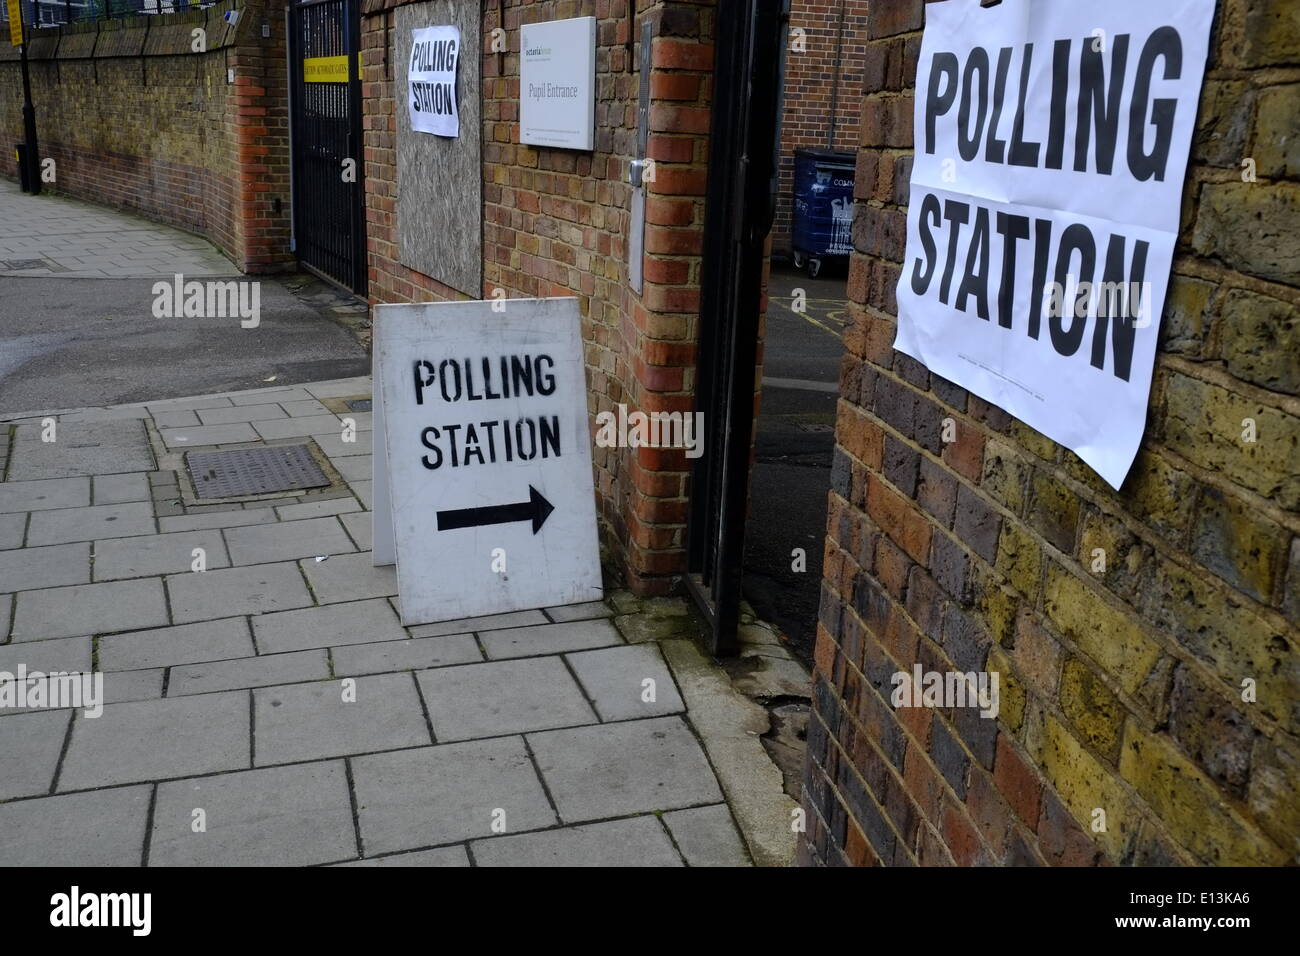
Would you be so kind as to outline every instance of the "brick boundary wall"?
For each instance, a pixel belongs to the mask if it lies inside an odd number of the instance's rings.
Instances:
[[[86,23],[30,31],[29,59],[41,157],[54,159],[57,179],[41,188],[131,211],[202,235],[220,248],[242,272],[257,273],[291,267],[287,73],[285,55],[284,0],[229,0],[206,10]],[[4,42],[0,49],[0,175],[18,179],[13,144],[23,139],[21,75],[17,49]],[[193,29],[206,30],[207,52],[193,52]],[[240,11],[234,28],[222,19],[228,10]],[[271,37],[261,37],[262,23],[269,25]],[[234,85],[228,83],[227,70],[235,70]]]
[[[483,86],[484,298],[501,288],[510,296],[578,296],[580,304],[591,417],[625,403],[629,411],[692,411],[713,46],[711,5],[691,2],[640,2],[633,17],[626,0],[503,0],[504,24],[498,22],[495,2],[483,6]],[[641,594],[668,594],[683,571],[689,463],[681,450],[592,448],[601,535],[606,557]],[[396,129],[393,52],[393,0],[370,0],[363,6],[362,51],[370,295],[373,303],[461,299],[463,295],[399,263],[396,226]],[[519,24],[582,16],[597,17],[596,140],[593,152],[533,147],[519,144]],[[627,252],[631,197],[626,173],[636,145],[638,22],[645,16],[655,20],[648,156],[656,161],[656,177],[647,190],[643,293],[633,294],[628,283]],[[492,30],[504,26],[507,52],[492,53]]]
[[[800,148],[830,148],[852,152],[858,145],[866,35],[867,0],[794,0],[791,7],[790,30],[803,29],[804,52],[787,49],[781,136],[779,200],[772,231],[773,250],[787,256],[791,250],[792,234],[794,149]],[[839,74],[834,71],[837,41],[843,11]],[[833,119],[834,137],[827,142]]]
[[[853,321],[843,362],[806,773],[807,831],[800,843],[800,861],[819,864],[1279,864],[1296,861],[1300,833],[1297,626],[1300,616],[1300,171],[1300,8],[1286,0],[1219,0],[1142,450],[1121,492],[1113,492],[1073,454],[892,349],[912,150],[913,91],[925,5],[920,0],[871,3],[850,292]],[[890,675],[918,663],[928,670],[998,670],[1002,679],[1001,713],[995,721],[966,710],[892,709]],[[942,420],[955,422],[955,442],[942,441]],[[1243,701],[1244,679],[1256,681],[1257,700]],[[1242,441],[1245,418],[1255,421],[1256,442]],[[1105,810],[1106,830],[1092,829],[1097,808]],[[1252,162],[1257,181],[1243,182],[1245,160]]]

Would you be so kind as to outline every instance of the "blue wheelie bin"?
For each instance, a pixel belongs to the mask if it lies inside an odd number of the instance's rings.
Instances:
[[[794,160],[793,259],[797,268],[806,268],[812,278],[818,274],[824,261],[830,257],[847,257],[852,249],[851,231],[853,215],[853,198],[855,159],[853,153],[822,149],[802,149],[795,150]]]

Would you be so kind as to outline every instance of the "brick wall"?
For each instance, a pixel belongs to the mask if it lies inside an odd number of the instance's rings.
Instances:
[[[241,271],[262,272],[290,264],[288,131],[283,0],[240,0],[193,12],[47,28],[32,33],[29,58],[41,156],[55,160],[56,182],[42,188],[126,209],[203,235],[224,251]],[[17,168],[11,144],[23,140],[21,76],[17,51],[6,42],[0,45],[0,174],[17,179]],[[207,53],[193,52],[194,29],[205,29]],[[239,22],[232,29],[222,18],[231,8],[240,10]],[[270,25],[271,38],[260,36],[263,21]],[[234,85],[228,83],[227,70],[235,69]]]
[[[856,149],[860,138],[859,124],[866,36],[867,0],[792,0],[790,20],[791,41],[786,54],[785,100],[782,116],[780,197],[772,233],[773,249],[780,254],[788,254],[791,246],[794,152],[796,148],[830,148],[848,151]],[[840,64],[836,69],[837,50]]]
[[[712,53],[710,5],[686,2],[640,3],[630,12],[628,0],[503,0],[504,24],[497,22],[497,4],[484,4],[483,105],[484,297],[501,288],[510,296],[579,296],[592,417],[623,402],[630,411],[691,411],[693,384]],[[666,593],[683,567],[687,463],[681,450],[593,448],[602,541],[631,586],[644,593]],[[393,0],[369,0],[363,24],[363,81],[370,292],[373,302],[436,301],[464,296],[400,264],[395,223],[395,136],[392,17]],[[597,17],[596,139],[592,153],[519,144],[519,24],[581,16]],[[627,252],[631,199],[626,170],[635,148],[639,22],[649,16],[654,22],[651,124],[648,155],[656,161],[655,178],[647,190],[643,292],[637,296],[628,285]],[[491,53],[492,30],[505,29],[506,53]]]
[[[1300,612],[1300,309],[1300,14],[1289,0],[1222,0],[1218,7],[1143,446],[1122,491],[1114,493],[1073,454],[892,349],[912,143],[913,87],[924,8],[920,0],[871,4],[850,295],[853,320],[843,364],[807,764],[805,862],[869,864],[1273,864],[1295,861],[1300,830],[1297,629]],[[993,670],[1001,674],[1001,713],[983,720],[970,709],[892,708],[890,674],[919,662],[927,670]],[[1258,440],[1242,442],[1244,419],[1254,420]],[[943,442],[944,418],[955,421],[955,441]],[[1257,682],[1254,702],[1242,700],[1246,678]],[[1251,159],[1258,181],[1242,182],[1245,159]],[[1106,812],[1105,832],[1092,827],[1098,807]]]

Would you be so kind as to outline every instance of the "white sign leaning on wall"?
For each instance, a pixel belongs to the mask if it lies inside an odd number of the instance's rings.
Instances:
[[[457,26],[435,26],[412,30],[411,54],[407,74],[407,106],[412,130],[452,138],[459,136],[459,116],[457,106],[457,66],[460,52],[461,34]]]
[[[600,599],[602,595],[591,451],[578,299],[570,297],[376,306],[375,323],[374,563],[397,563],[400,615],[406,625]]]
[[[1180,201],[1205,64],[1215,0],[1092,0],[1009,0],[985,9],[975,0],[928,3],[917,76],[914,118],[915,142],[905,260],[897,290],[898,332],[894,347],[1071,449],[1118,489],[1134,460],[1144,431],[1156,345],[1180,219]]]
[[[593,16],[521,25],[520,108],[520,143],[587,150],[594,149],[594,111],[596,20]]]

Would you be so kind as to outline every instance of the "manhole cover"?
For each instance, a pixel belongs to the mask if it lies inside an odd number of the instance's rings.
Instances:
[[[219,498],[245,496],[328,486],[331,482],[322,471],[306,445],[296,444],[211,452],[190,452],[184,457],[198,498]]]
[[[796,423],[797,429],[804,432],[813,433],[833,433],[835,429],[834,425],[829,423],[811,422]]]
[[[345,402],[349,409],[356,412],[367,412],[372,411],[372,399],[354,399]]]
[[[20,260],[6,260],[4,263],[8,270],[15,271],[42,269],[49,268],[50,264],[45,259],[22,259]]]

